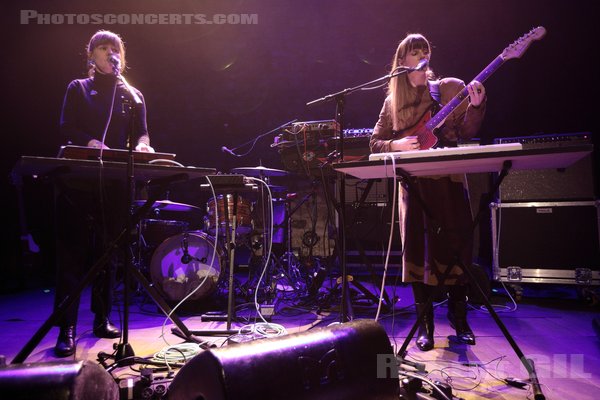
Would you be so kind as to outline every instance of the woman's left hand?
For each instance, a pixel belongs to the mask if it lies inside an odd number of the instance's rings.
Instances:
[[[481,105],[485,98],[485,88],[480,82],[476,81],[472,81],[467,85],[467,89],[469,96],[471,105],[477,107]]]

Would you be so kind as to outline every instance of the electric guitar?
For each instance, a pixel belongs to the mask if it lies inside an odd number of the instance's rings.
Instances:
[[[449,102],[440,109],[435,115],[431,116],[431,112],[426,112],[416,125],[409,129],[409,136],[417,136],[422,151],[433,147],[437,144],[438,140],[433,131],[438,128],[444,123],[446,119],[469,95],[466,86]],[[498,56],[473,79],[482,83],[488,78],[507,60],[521,57],[533,41],[539,40],[545,36],[546,32],[545,28],[540,26],[531,30],[504,49]]]

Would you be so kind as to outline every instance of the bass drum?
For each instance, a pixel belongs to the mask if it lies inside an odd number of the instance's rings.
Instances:
[[[152,257],[151,264],[151,279],[160,294],[169,302],[179,302],[191,293],[190,300],[199,300],[207,297],[216,291],[222,272],[221,264],[224,254],[223,250],[217,245],[215,247],[215,240],[203,232],[196,231],[178,234],[167,239],[157,248]]]

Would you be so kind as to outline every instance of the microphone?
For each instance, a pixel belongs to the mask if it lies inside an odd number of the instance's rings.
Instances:
[[[121,62],[119,58],[114,55],[110,55],[112,56],[109,56],[108,61],[112,64],[114,72],[118,75],[120,68]]]
[[[233,156],[237,156],[237,154],[236,154],[231,150],[225,146],[222,146],[221,149],[222,152],[227,153],[228,153]]]
[[[193,257],[189,255],[188,248],[188,232],[184,233],[184,234],[182,242],[183,254],[181,258],[181,262],[185,264],[189,264],[193,259]]]
[[[424,58],[419,61],[419,63],[413,68],[408,68],[409,71],[420,71],[425,69],[428,65],[428,59],[426,58]]]

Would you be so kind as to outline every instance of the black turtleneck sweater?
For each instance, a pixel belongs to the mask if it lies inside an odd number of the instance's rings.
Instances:
[[[116,90],[112,114],[104,143],[111,148],[126,149],[128,136],[131,128],[131,107],[135,104],[131,95],[120,80],[112,75],[97,73],[91,78],[74,80],[68,85],[63,104],[60,125],[61,135],[69,142],[75,145],[86,146],[90,140],[95,139],[101,142],[104,130],[110,114],[110,107],[115,86]],[[141,92],[133,88],[142,101],[142,105],[136,107],[133,140],[134,146],[141,142],[149,145],[149,138],[147,129],[145,101]]]

